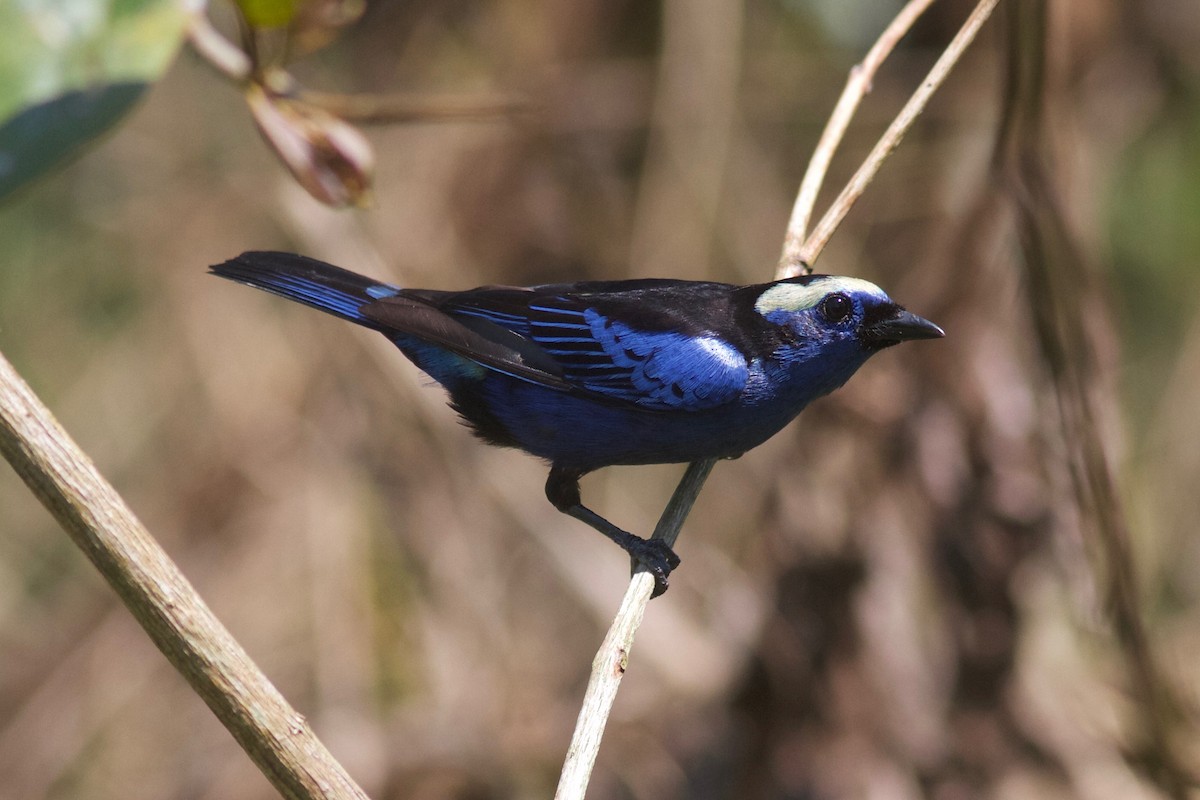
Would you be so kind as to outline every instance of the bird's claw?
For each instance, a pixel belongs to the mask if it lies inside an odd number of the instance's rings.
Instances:
[[[633,560],[632,568],[635,573],[639,567],[643,567],[654,576],[655,587],[651,597],[657,597],[665,593],[669,585],[669,576],[672,570],[680,564],[680,559],[665,541],[659,539],[642,540],[637,547],[630,550],[630,554]]]

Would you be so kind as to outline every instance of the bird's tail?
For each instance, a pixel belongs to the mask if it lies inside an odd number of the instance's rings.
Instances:
[[[360,308],[381,298],[399,294],[399,287],[377,281],[318,260],[291,253],[263,251],[251,251],[209,268],[213,274],[252,286],[304,304],[368,327],[377,328],[377,324],[362,315]]]

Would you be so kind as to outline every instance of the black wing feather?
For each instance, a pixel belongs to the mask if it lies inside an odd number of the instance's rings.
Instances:
[[[402,295],[384,298],[363,307],[359,312],[383,331],[410,335],[440,346],[491,369],[560,390],[570,390],[571,384],[563,378],[561,367],[534,343],[512,331],[485,319],[455,317],[421,300]]]

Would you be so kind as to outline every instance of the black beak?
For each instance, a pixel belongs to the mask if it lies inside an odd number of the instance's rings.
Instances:
[[[946,334],[939,326],[896,305],[892,312],[883,318],[868,322],[861,330],[862,340],[867,346],[880,349],[910,340],[943,338]]]

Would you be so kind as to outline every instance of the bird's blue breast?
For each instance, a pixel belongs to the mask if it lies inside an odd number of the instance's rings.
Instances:
[[[792,420],[808,403],[842,385],[866,358],[847,349],[842,358],[824,361],[815,358],[783,363],[772,361],[749,364],[744,389],[721,405],[696,410],[657,410],[583,393],[566,393],[496,373],[488,373],[483,380],[452,392],[452,396],[468,393],[471,401],[480,403],[503,429],[513,444],[563,467],[586,471],[613,464],[677,463],[715,457],[736,457],[767,440]]]

